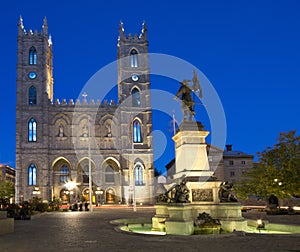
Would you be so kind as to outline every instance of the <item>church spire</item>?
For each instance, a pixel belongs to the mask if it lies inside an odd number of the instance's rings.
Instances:
[[[47,19],[45,16],[43,20],[42,30],[42,34],[47,35],[48,35],[48,28]]]
[[[147,36],[147,29],[146,22],[144,19],[142,26],[142,35],[146,41],[148,39]]]
[[[18,31],[19,35],[23,34],[24,32],[24,28],[22,16],[20,15],[18,23]]]
[[[119,39],[121,39],[122,40],[126,38],[123,26],[123,23],[120,19],[119,28]]]

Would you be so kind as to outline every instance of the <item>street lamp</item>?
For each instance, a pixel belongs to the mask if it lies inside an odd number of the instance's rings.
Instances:
[[[91,161],[91,148],[90,144],[91,138],[90,132],[91,134],[90,125],[90,120],[88,117],[88,156],[89,160],[88,164],[89,168],[89,195],[90,207],[90,211],[93,212],[92,199],[92,178]],[[85,100],[87,96],[87,93],[85,92],[81,95],[84,97]]]

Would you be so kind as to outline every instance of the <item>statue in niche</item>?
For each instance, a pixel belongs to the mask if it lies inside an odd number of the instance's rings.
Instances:
[[[109,120],[106,120],[105,124],[106,132],[105,137],[112,137],[111,128],[111,126],[112,120],[108,119]]]
[[[60,137],[64,137],[65,136],[64,133],[64,128],[62,124],[60,124],[59,128],[59,132],[58,136]]]
[[[182,111],[184,116],[184,120],[186,120],[191,121],[193,118],[195,114],[194,108],[195,104],[195,100],[192,96],[192,92],[198,94],[199,98],[202,98],[202,90],[200,84],[199,79],[197,75],[196,70],[194,70],[194,75],[192,79],[192,81],[191,80],[183,80],[182,82],[178,82],[182,85],[181,86],[175,96],[175,100],[177,100],[179,96],[182,101]],[[193,83],[193,86],[188,85],[191,82]]]
[[[233,193],[233,187],[232,183],[224,182],[222,182],[221,186],[220,184],[219,196],[220,202],[237,202],[237,199]]]
[[[87,124],[85,123],[82,129],[82,135],[80,136],[84,137],[88,137],[88,134],[89,132]]]

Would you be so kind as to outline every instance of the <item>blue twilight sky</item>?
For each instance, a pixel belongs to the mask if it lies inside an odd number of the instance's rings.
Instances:
[[[0,28],[1,34],[0,59],[0,86],[1,102],[0,117],[2,121],[0,125],[0,162],[15,167],[15,127],[17,26],[19,15],[23,16],[25,29],[40,30],[44,16],[48,19],[49,31],[52,35],[54,59],[54,98],[77,98],[81,89],[90,77],[102,67],[117,59],[117,43],[119,20],[123,21],[126,33],[140,33],[142,21],[146,20],[148,28],[149,52],[169,54],[188,61],[202,71],[214,86],[223,104],[227,123],[227,143],[233,144],[234,149],[253,154],[274,143],[280,131],[300,130],[299,106],[300,108],[300,1],[294,0],[275,1],[267,0],[194,1],[190,0],[172,1],[153,0],[149,1],[101,1],[97,0],[75,1],[19,1],[1,1],[0,8]],[[155,130],[162,130],[164,134],[159,131],[154,141],[154,147],[163,154],[160,158],[156,157],[155,165],[160,171],[172,159],[174,147],[170,139],[172,134],[171,116],[158,112],[153,117]],[[154,88],[176,92],[179,86],[176,81],[154,76],[151,80]],[[203,109],[197,116],[209,130],[209,123]]]

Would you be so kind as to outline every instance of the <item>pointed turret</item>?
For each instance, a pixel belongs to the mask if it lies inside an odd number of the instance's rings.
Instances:
[[[20,15],[18,23],[18,34],[21,35],[25,33],[23,22],[22,16]]]
[[[119,30],[119,38],[120,40],[124,40],[126,38],[123,26],[123,23],[120,19]]]
[[[47,35],[48,35],[48,28],[47,19],[45,16],[43,20],[42,30],[42,34]]]
[[[146,22],[144,19],[142,26],[142,35],[146,41],[148,39],[147,36],[147,29]]]

